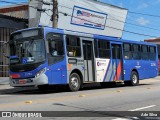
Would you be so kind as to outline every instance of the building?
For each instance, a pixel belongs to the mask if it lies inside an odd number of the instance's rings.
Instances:
[[[157,44],[160,45],[160,38],[150,38],[152,39],[143,40],[146,42],[152,42]]]
[[[9,45],[7,44],[3,44],[5,41],[5,43],[9,41],[9,37],[12,32],[16,30],[22,29],[28,27],[28,15],[29,17],[28,9],[28,5],[24,5],[26,4],[22,5],[17,5],[4,7],[0,8],[0,77],[3,77],[8,76],[8,60],[4,55],[3,53],[6,53],[6,55],[9,55]]]
[[[123,34],[124,25],[126,20],[126,18],[128,11],[127,9],[115,6],[105,3],[94,0],[78,0],[80,1],[74,0],[57,0],[58,4],[58,9],[57,16],[58,14],[57,26],[58,28],[63,29],[74,31],[84,32],[85,33],[98,34],[115,37],[121,38]],[[52,13],[53,8],[53,4],[52,0],[46,0],[40,1],[36,0],[32,0],[29,4],[31,6],[29,10],[30,14],[29,19],[29,27],[46,26],[52,27],[53,21],[52,17],[53,11]]]
[[[151,42],[157,44],[158,46],[159,60],[160,58],[160,38],[152,38],[150,39],[144,40],[144,42]]]

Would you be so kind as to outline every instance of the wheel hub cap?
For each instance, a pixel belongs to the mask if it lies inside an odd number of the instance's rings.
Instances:
[[[71,80],[71,86],[76,87],[78,87],[78,79],[75,77],[74,76]]]
[[[133,83],[137,83],[137,76],[135,75],[133,75],[133,79],[132,77]]]

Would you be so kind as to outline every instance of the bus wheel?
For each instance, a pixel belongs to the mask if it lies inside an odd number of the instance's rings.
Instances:
[[[135,86],[139,84],[139,78],[137,72],[133,71],[132,72],[130,78],[130,85]]]
[[[77,73],[73,73],[70,75],[69,84],[69,89],[74,92],[74,91],[78,91],[80,87],[81,83],[79,75]]]

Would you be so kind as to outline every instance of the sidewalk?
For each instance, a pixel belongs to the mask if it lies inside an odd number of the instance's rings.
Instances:
[[[4,85],[9,84],[9,77],[0,77],[0,85]]]

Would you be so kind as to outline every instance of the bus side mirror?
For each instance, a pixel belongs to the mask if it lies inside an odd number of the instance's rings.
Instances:
[[[9,57],[10,63],[18,63],[19,62],[19,58],[16,56],[11,56]]]

